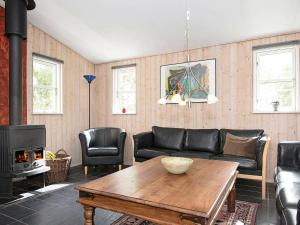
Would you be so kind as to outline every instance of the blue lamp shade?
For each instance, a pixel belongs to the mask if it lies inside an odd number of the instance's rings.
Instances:
[[[97,76],[91,75],[84,75],[83,77],[85,78],[88,83],[91,83],[96,77]]]

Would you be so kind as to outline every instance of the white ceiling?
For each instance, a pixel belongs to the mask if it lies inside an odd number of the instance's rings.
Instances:
[[[37,8],[28,13],[30,22],[40,28],[93,62],[97,63],[150,55],[180,51],[184,49],[184,37],[186,0],[36,0]],[[191,32],[190,44],[191,48],[195,48],[238,41],[260,37],[285,33],[300,31],[300,0],[188,0],[188,7],[191,12]]]

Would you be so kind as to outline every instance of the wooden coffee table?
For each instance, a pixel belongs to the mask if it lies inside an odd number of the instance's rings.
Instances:
[[[198,159],[194,159],[194,164],[186,174],[178,175],[169,174],[160,163],[161,157],[158,157],[140,164],[78,186],[79,194],[78,202],[84,206],[84,211],[85,225],[94,225],[94,220],[95,208],[101,208],[129,215],[147,220],[159,224],[167,225],[182,224],[186,225],[193,224],[213,224],[224,203],[228,198],[228,209],[231,213],[235,211],[235,185],[238,163],[232,162]]]

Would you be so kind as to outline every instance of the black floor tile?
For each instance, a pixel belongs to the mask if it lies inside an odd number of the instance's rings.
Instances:
[[[31,224],[27,224],[20,221],[15,221],[17,222],[14,222],[8,225],[29,225]]]
[[[20,220],[23,222],[32,225],[40,225],[41,223],[44,225],[59,225],[65,223],[68,219],[79,216],[80,214],[83,218],[83,213],[78,212],[78,210],[74,210],[71,208],[67,207],[61,202],[62,203],[62,207],[56,207],[46,211],[40,211],[36,213],[22,219]],[[74,225],[77,223],[73,224]]]
[[[48,203],[55,204],[55,205],[59,205],[63,202],[65,203],[70,201],[70,199],[66,197],[63,197],[63,196],[51,193],[52,194],[45,194],[36,198],[39,200],[42,200]]]
[[[34,198],[32,199],[18,203],[18,205],[29,208],[30,209],[37,211],[50,210],[56,207],[57,207],[57,205],[49,203],[45,201],[37,199],[38,198]]]
[[[0,213],[0,224],[3,225],[9,224],[15,222],[16,222],[16,220],[12,218],[7,216]]]
[[[83,215],[77,215],[73,217],[72,217],[67,220],[66,220],[59,225],[71,225],[80,224],[84,224],[84,220]],[[95,224],[100,224],[102,223],[97,223],[95,220]]]
[[[249,187],[245,188],[237,188],[237,190],[240,194],[252,196],[261,198],[262,194],[261,191],[258,191]]]
[[[42,225],[40,224],[47,225],[52,225],[51,223],[53,222],[53,224],[54,225],[56,219],[57,220],[59,219],[55,217],[52,218],[49,216],[45,214],[37,212],[37,213],[30,215],[21,219],[21,223],[22,222],[26,224],[33,225]]]
[[[7,203],[11,202],[21,197],[13,196],[12,197],[4,198],[0,198],[0,204],[0,208],[3,208],[1,206],[2,206]]]
[[[35,211],[31,209],[22,206],[16,205],[18,204],[14,204],[12,205],[1,209],[0,212],[1,213],[8,216],[13,218],[17,220],[21,219],[22,218],[32,214],[36,212]]]
[[[73,199],[78,197],[78,191],[75,190],[76,185],[75,187],[75,185],[71,185],[70,187],[65,188],[55,191],[54,194],[67,198],[69,198]]]

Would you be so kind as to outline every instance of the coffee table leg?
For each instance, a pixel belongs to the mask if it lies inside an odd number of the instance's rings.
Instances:
[[[236,190],[235,185],[234,185],[228,196],[227,203],[228,201],[228,212],[233,213],[235,212],[235,208],[236,194]]]
[[[94,218],[95,212],[95,208],[88,206],[84,206],[84,211],[85,225],[94,225]]]

